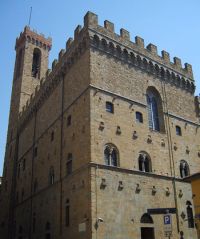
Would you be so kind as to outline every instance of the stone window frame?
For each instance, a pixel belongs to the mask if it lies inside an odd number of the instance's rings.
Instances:
[[[179,167],[180,171],[180,177],[183,178],[184,178],[190,175],[190,170],[189,165],[186,160],[181,160],[180,163]]]
[[[41,62],[41,58],[42,54],[41,50],[38,48],[34,48],[33,52],[32,63],[32,68],[31,73],[33,78],[40,79]]]
[[[143,151],[142,150],[139,154],[138,161],[138,167],[139,171],[144,172],[151,173],[152,171],[152,164],[151,159],[148,153],[147,153]]]
[[[165,133],[164,117],[162,101],[160,94],[156,88],[152,86],[151,86],[147,88],[146,93],[146,99],[147,103],[148,115],[149,128],[154,131],[161,132]]]
[[[195,228],[195,225],[193,213],[192,205],[190,201],[188,201],[186,202],[187,208],[186,208],[188,223],[188,228]]]
[[[143,123],[143,114],[141,112],[137,111],[135,113],[136,122],[141,123]]]
[[[153,219],[150,214],[146,213],[144,213],[141,218],[140,221],[140,223],[146,223],[153,224],[154,223]]]
[[[106,106],[105,104],[106,112],[114,114],[114,104],[112,102],[108,101],[106,101]]]
[[[180,126],[176,125],[176,135],[178,136],[182,136],[182,131]]]
[[[108,143],[110,144],[105,144],[104,149],[104,161],[107,166],[111,166],[118,167],[120,166],[119,156],[119,152],[116,146],[112,144]]]

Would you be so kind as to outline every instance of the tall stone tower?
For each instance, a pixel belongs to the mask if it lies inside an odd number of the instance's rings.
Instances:
[[[8,206],[10,208],[4,208],[5,213],[3,213],[5,219],[11,223],[12,217],[12,209],[14,190],[15,188],[16,162],[18,151],[17,147],[18,143],[18,125],[19,113],[21,112],[27,101],[35,90],[36,87],[40,84],[40,80],[44,77],[48,68],[48,60],[49,52],[51,48],[51,38],[45,38],[44,35],[36,33],[26,26],[24,30],[16,40],[15,51],[16,49],[16,58],[14,71],[10,110],[7,140],[5,157],[4,166],[4,191],[5,191],[3,200],[11,202]],[[7,233],[7,229],[10,225],[2,225],[2,227],[5,227],[5,233]]]

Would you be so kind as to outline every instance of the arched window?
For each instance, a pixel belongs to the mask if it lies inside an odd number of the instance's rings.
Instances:
[[[140,223],[149,223],[153,224],[154,223],[152,218],[148,213],[144,213],[141,218],[140,221]]]
[[[193,214],[192,205],[190,201],[188,201],[186,202],[187,208],[187,214],[188,224],[188,228],[194,228],[194,221]]]
[[[49,173],[49,181],[50,185],[54,184],[55,175],[54,174],[54,169],[55,168],[51,167]]]
[[[180,165],[180,174],[181,178],[182,178],[186,177],[190,175],[189,169],[189,165],[188,164],[185,160],[181,160]]]
[[[105,163],[106,165],[115,166],[119,166],[118,151],[116,147],[112,145],[109,144],[105,146],[104,153],[104,157]]]
[[[39,79],[40,77],[40,73],[41,57],[41,51],[37,48],[35,48],[33,52],[32,68],[32,77],[37,78]]]
[[[147,102],[148,112],[149,128],[151,128],[153,130],[159,131],[163,131],[164,133],[164,120],[163,116],[162,103],[161,98],[158,92],[155,88],[151,87],[150,86],[147,90]]]
[[[150,158],[147,153],[143,152],[142,151],[139,155],[138,162],[139,166],[139,170],[145,172],[150,172],[152,171],[151,166],[151,162]]]

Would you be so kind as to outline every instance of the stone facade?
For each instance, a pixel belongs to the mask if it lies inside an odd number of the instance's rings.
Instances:
[[[196,174],[191,175],[185,178],[185,181],[190,182],[192,186],[193,198],[195,214],[195,221],[197,230],[198,238],[199,239],[200,237],[200,186],[199,188],[200,180],[200,173],[196,173]]]
[[[169,209],[173,222],[171,239],[178,239],[183,232],[185,238],[197,238],[196,229],[189,224],[187,206],[193,209],[191,185],[181,178],[200,170],[199,159],[199,111],[199,98],[194,96],[195,87],[191,65],[187,64],[182,69],[181,60],[175,56],[174,63],[170,62],[169,52],[162,51],[162,56],[157,55],[157,47],[150,43],[145,49],[143,38],[136,37],[135,42],[131,42],[129,32],[122,28],[119,35],[114,32],[114,24],[108,21],[104,21],[104,27],[98,25],[98,16],[88,11],[84,18],[84,27],[78,26],[74,33],[74,39],[69,38],[66,44],[66,49],[59,52],[58,60],[53,61],[51,70],[47,70],[49,51],[51,47],[51,40],[26,28],[16,42],[16,60],[7,141],[0,206],[1,232],[2,238],[67,238],[71,239],[92,238],[147,238],[146,234],[150,231],[149,238],[165,238],[164,231],[163,217]],[[160,127],[150,126],[150,109],[146,98],[152,93],[157,101],[157,121]],[[148,165],[140,161],[140,157],[146,157]],[[188,165],[182,172],[182,165]],[[105,150],[110,150],[107,156]],[[144,221],[140,218],[148,217]]]

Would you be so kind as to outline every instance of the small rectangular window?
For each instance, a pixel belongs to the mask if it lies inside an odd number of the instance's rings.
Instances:
[[[37,157],[38,152],[38,148],[36,146],[34,149],[34,157]]]
[[[66,227],[69,227],[70,223],[70,206],[68,205],[66,205],[65,210],[65,223]]]
[[[26,159],[24,157],[23,162],[23,172],[25,170],[26,166]]]
[[[110,102],[106,102],[106,111],[110,113],[114,113],[114,105]]]
[[[67,118],[67,126],[70,126],[71,124],[71,116],[70,114]]]
[[[66,166],[67,168],[67,175],[71,174],[72,172],[72,160],[70,161],[68,161]]]
[[[143,117],[142,113],[138,112],[136,112],[136,122],[143,123]]]
[[[182,135],[181,128],[180,126],[176,126],[176,135],[181,136]]]
[[[20,167],[21,167],[19,162],[18,167],[18,174],[17,172],[18,179],[20,176]]]
[[[54,131],[52,131],[51,134],[51,143],[54,139]]]

